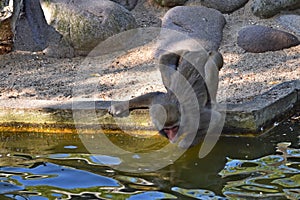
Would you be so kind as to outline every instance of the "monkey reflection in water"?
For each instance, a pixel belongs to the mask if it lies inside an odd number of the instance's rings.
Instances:
[[[217,126],[221,120],[221,115],[216,109],[216,99],[219,77],[219,71],[223,65],[223,57],[219,52],[215,51],[208,52],[204,50],[198,51],[194,51],[180,50],[182,51],[170,52],[165,53],[159,57],[159,69],[161,73],[163,83],[166,88],[167,93],[159,92],[148,93],[132,99],[111,105],[109,109],[109,113],[114,116],[123,116],[128,114],[130,110],[141,108],[149,108],[151,120],[161,135],[169,139],[170,142],[174,143],[178,142],[178,147],[187,148],[196,145],[203,140],[209,127]]]

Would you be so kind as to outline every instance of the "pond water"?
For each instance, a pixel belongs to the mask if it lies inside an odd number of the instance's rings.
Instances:
[[[130,172],[117,167],[122,165],[124,159],[113,153],[99,154],[91,153],[87,145],[78,134],[64,133],[32,133],[16,132],[12,133],[4,132],[0,133],[0,199],[114,199],[127,199],[131,200],[140,199],[252,199],[300,199],[300,156],[299,137],[300,133],[299,116],[280,123],[266,135],[254,138],[222,137],[210,153],[202,159],[198,158],[198,148],[196,147],[184,152],[182,156],[162,168],[152,171],[145,170]],[[148,138],[145,144],[145,139],[114,133],[109,136],[111,141],[123,141],[121,143],[128,146],[136,161],[130,164],[138,166],[144,151],[156,151],[166,143],[159,137]],[[152,157],[151,161],[154,165],[162,162],[164,158],[163,154],[157,157]],[[86,137],[95,137],[90,134]]]

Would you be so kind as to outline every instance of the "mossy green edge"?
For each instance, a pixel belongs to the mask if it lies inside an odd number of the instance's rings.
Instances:
[[[43,127],[47,131],[52,128],[56,130],[75,129],[83,127],[93,129],[95,124],[101,124],[101,129],[118,130],[154,130],[147,109],[135,110],[127,117],[119,118],[114,118],[107,113],[107,109],[111,103],[107,101],[66,101],[22,100],[0,100],[0,127],[5,127],[5,130],[15,130],[19,127],[39,127],[38,131],[43,131]],[[226,105],[226,116],[225,125],[223,130],[224,134],[231,135],[242,135],[247,136],[252,135],[259,135],[272,127],[273,123],[279,121],[294,113],[296,107],[300,105],[300,80],[296,80],[279,84],[267,92],[261,95],[256,97],[251,101],[240,104],[230,104]]]

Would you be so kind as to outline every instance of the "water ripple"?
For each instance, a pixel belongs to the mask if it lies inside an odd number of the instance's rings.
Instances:
[[[229,179],[223,189],[223,194],[231,198],[265,198],[280,199],[285,198],[296,199],[300,199],[300,174],[299,155],[300,150],[298,149],[289,148],[290,143],[279,143],[277,146],[277,151],[281,153],[281,155],[270,155],[251,160],[240,160],[227,158],[227,162],[223,170],[219,174],[225,179]]]

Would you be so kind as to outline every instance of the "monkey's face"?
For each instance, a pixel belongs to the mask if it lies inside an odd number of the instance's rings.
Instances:
[[[177,105],[175,104],[166,104],[162,105],[160,104],[156,104],[150,107],[150,114],[152,121],[158,130],[161,135],[169,139],[170,142],[175,143],[179,137],[180,136],[179,132],[180,128],[180,119],[181,117],[180,112]]]

